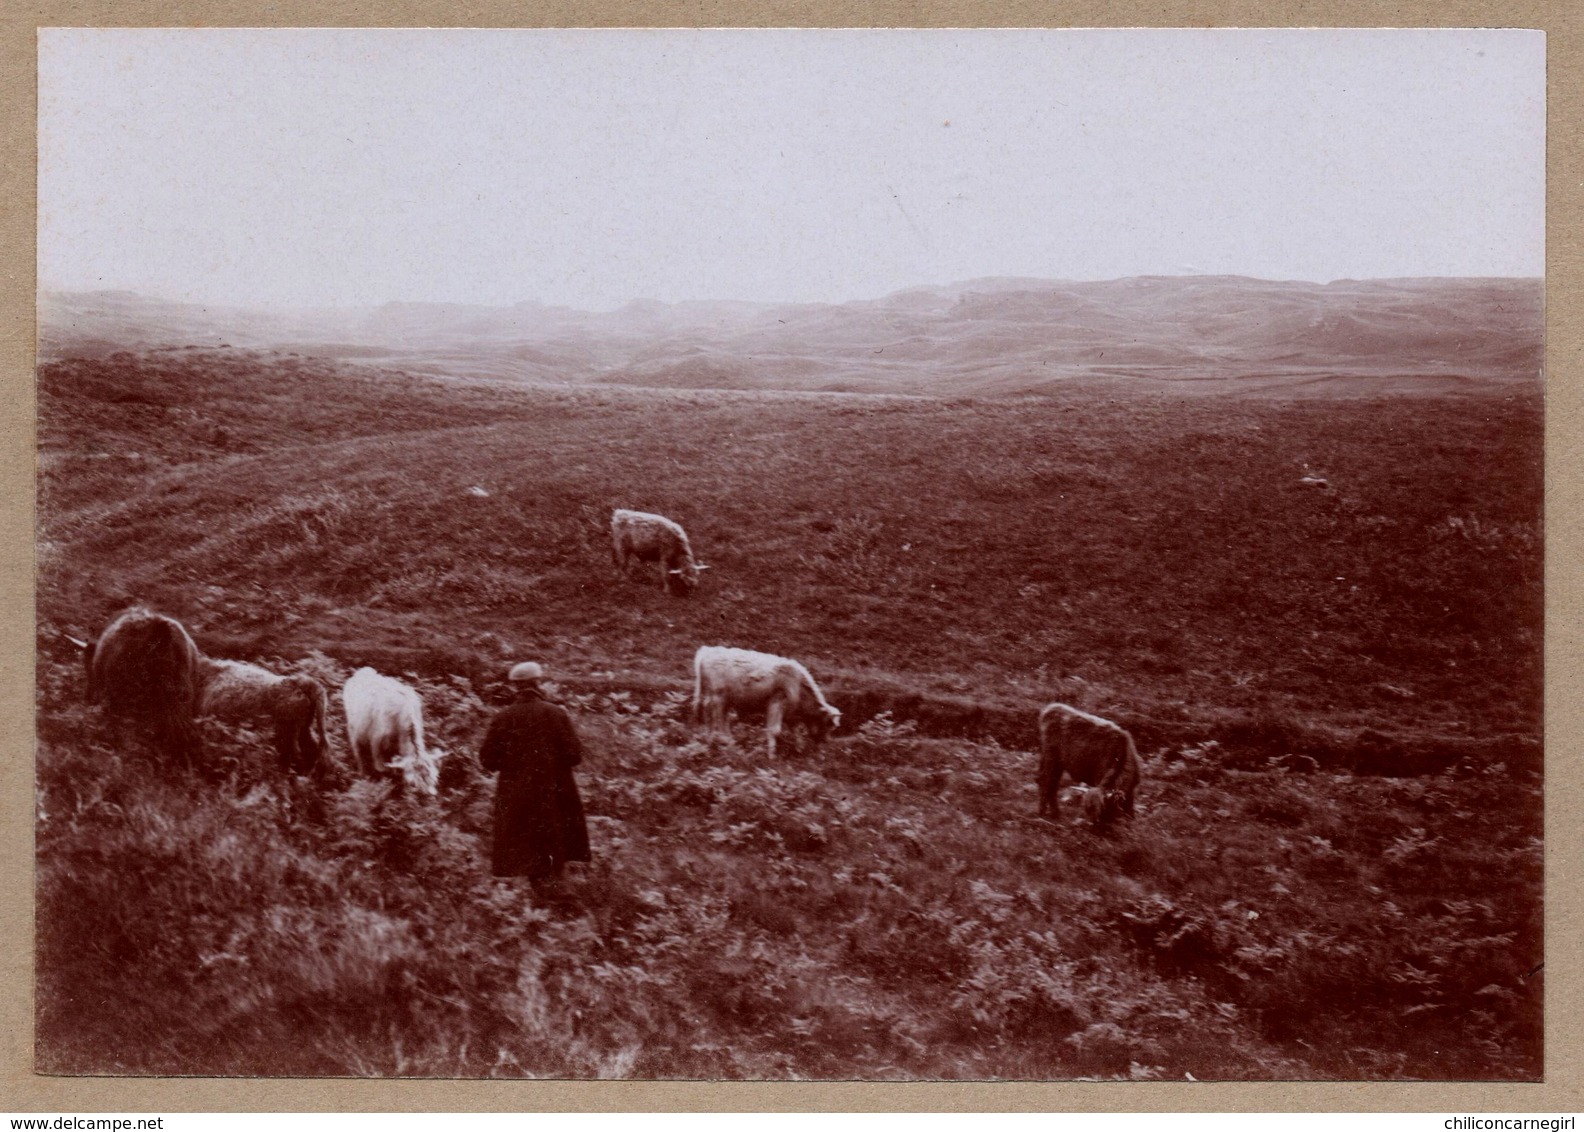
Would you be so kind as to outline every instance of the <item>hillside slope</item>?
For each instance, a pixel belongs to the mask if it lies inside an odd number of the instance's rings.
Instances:
[[[730,639],[814,657],[835,672],[889,674],[935,690],[1039,698],[1067,675],[1105,684],[1137,704],[1217,705],[1229,701],[1229,674],[1258,674],[1248,688],[1343,724],[1390,705],[1393,717],[1484,730],[1529,730],[1538,716],[1540,408],[1533,400],[1264,402],[1102,398],[980,403],[524,389],[439,383],[246,354],[172,351],[134,362],[64,362],[41,371],[42,534],[48,551],[82,565],[57,580],[91,620],[132,595],[161,601],[202,628],[226,615],[200,604],[207,589],[274,592],[269,613],[277,631],[308,645],[355,610],[362,633],[387,623],[395,640],[415,617],[503,633],[586,666],[682,675],[697,643]],[[682,520],[713,571],[705,601],[673,603],[608,569],[607,516],[618,505],[658,511]],[[1514,681],[1470,689],[1465,674],[1496,665]]]
[[[420,377],[371,366],[231,347],[58,359],[39,368],[38,1061],[43,1072],[791,1078],[1537,1079],[1542,1069],[1541,403],[1533,386],[1477,397],[1208,398],[1071,389],[1060,396],[989,400],[575,387]],[[211,724],[209,761],[190,773],[85,708],[74,647],[134,599],[178,615],[205,650],[310,672],[333,688],[361,663],[404,676],[422,691],[432,740],[449,750],[440,798],[419,804],[349,775],[343,738],[323,788],[272,774],[264,736]],[[548,665],[590,743],[582,779],[597,859],[551,897],[492,880],[485,865],[493,788],[473,756],[508,662],[532,655]],[[689,657],[702,642],[761,647],[805,660],[845,718],[831,743],[766,764],[761,730],[709,742],[685,722]],[[1033,712],[1058,697],[1129,725],[1145,760],[1138,816],[1108,831],[1034,821]],[[614,571],[606,531],[613,506],[656,510],[683,521],[711,572],[691,600]]]

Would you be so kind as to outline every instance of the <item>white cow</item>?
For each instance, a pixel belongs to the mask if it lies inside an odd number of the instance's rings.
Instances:
[[[383,675],[369,667],[360,668],[348,679],[342,690],[350,748],[356,768],[370,777],[377,777],[382,768],[400,773],[400,780],[426,794],[436,794],[440,761],[446,752],[425,748],[421,700],[415,690],[398,680]]]
[[[611,527],[613,560],[625,573],[629,572],[631,561],[659,563],[663,583],[670,592],[681,594],[691,593],[697,586],[700,572],[710,568],[695,561],[686,532],[678,523],[660,515],[617,508],[612,514]]]
[[[701,646],[694,658],[695,687],[692,710],[696,721],[706,722],[715,730],[725,730],[727,710],[757,714],[762,711],[765,715],[769,755],[774,759],[777,737],[785,724],[803,723],[817,745],[840,724],[840,711],[827,702],[807,669],[800,662],[770,654],[721,646]]]

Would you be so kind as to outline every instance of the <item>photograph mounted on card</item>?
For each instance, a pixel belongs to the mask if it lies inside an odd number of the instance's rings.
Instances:
[[[39,33],[36,901],[36,1070],[65,1075],[916,1081],[1537,1081],[1542,1076],[1545,34],[1511,30],[496,30],[47,28]]]

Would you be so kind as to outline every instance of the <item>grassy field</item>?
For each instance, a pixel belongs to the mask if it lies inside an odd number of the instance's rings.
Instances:
[[[1051,397],[990,400],[540,387],[410,377],[273,352],[171,350],[52,361],[40,369],[38,1067],[57,1071],[728,1077],[1537,1078],[1541,1071],[1541,408],[1539,390],[1460,397],[1189,399],[1076,384]],[[438,801],[394,801],[342,771],[323,794],[272,779],[261,737],[212,725],[210,765],[189,777],[137,743],[116,744],[84,705],[73,647],[132,599],[181,617],[206,651],[297,666],[335,685],[360,663],[412,676],[448,761]],[[549,902],[486,874],[490,785],[472,757],[508,660],[532,656],[550,666],[590,743],[583,783],[596,859]],[[684,723],[689,657],[703,642],[759,648],[803,659],[845,716],[834,741],[767,766],[758,734],[709,744]],[[1034,821],[1033,717],[1048,699],[1064,699],[1124,722],[1145,755],[1139,816],[1106,833]],[[606,527],[615,506],[658,511],[683,522],[711,573],[691,600],[615,573]]]

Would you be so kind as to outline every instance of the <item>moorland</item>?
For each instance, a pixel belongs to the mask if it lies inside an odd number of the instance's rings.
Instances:
[[[415,363],[289,343],[182,342],[55,322],[39,365],[37,1067],[56,1072],[742,1078],[1537,1079],[1542,1071],[1542,399],[1527,309],[1496,312],[1505,291],[1479,280],[1487,297],[1396,343],[1344,326],[1347,349],[1305,343],[1283,365],[1221,370],[1168,351],[1149,373],[1080,371],[1011,388],[992,373],[888,389],[865,358],[843,392],[666,370],[645,388],[631,361],[563,375]],[[206,765],[188,772],[139,741],[117,739],[85,703],[75,645],[133,600],[178,616],[206,651],[311,673],[333,688],[362,663],[402,676],[422,692],[432,742],[449,750],[437,799],[398,797],[338,766],[323,788],[273,774],[265,735],[209,723]],[[551,898],[487,875],[490,784],[473,756],[512,659],[545,662],[590,748],[580,773],[596,857]],[[702,643],[740,644],[802,659],[845,718],[832,740],[768,761],[754,728],[712,741],[688,723],[689,657]],[[1035,819],[1033,714],[1054,698],[1115,718],[1136,736],[1145,767],[1137,815],[1104,830]],[[657,511],[683,522],[711,573],[691,599],[614,570],[606,532],[612,507]],[[987,291],[985,301],[1051,310],[1048,289]],[[1391,310],[1435,308],[1402,287],[1368,323],[1402,329]],[[838,357],[837,338],[809,334],[802,353]],[[885,379],[933,370],[924,353]]]

